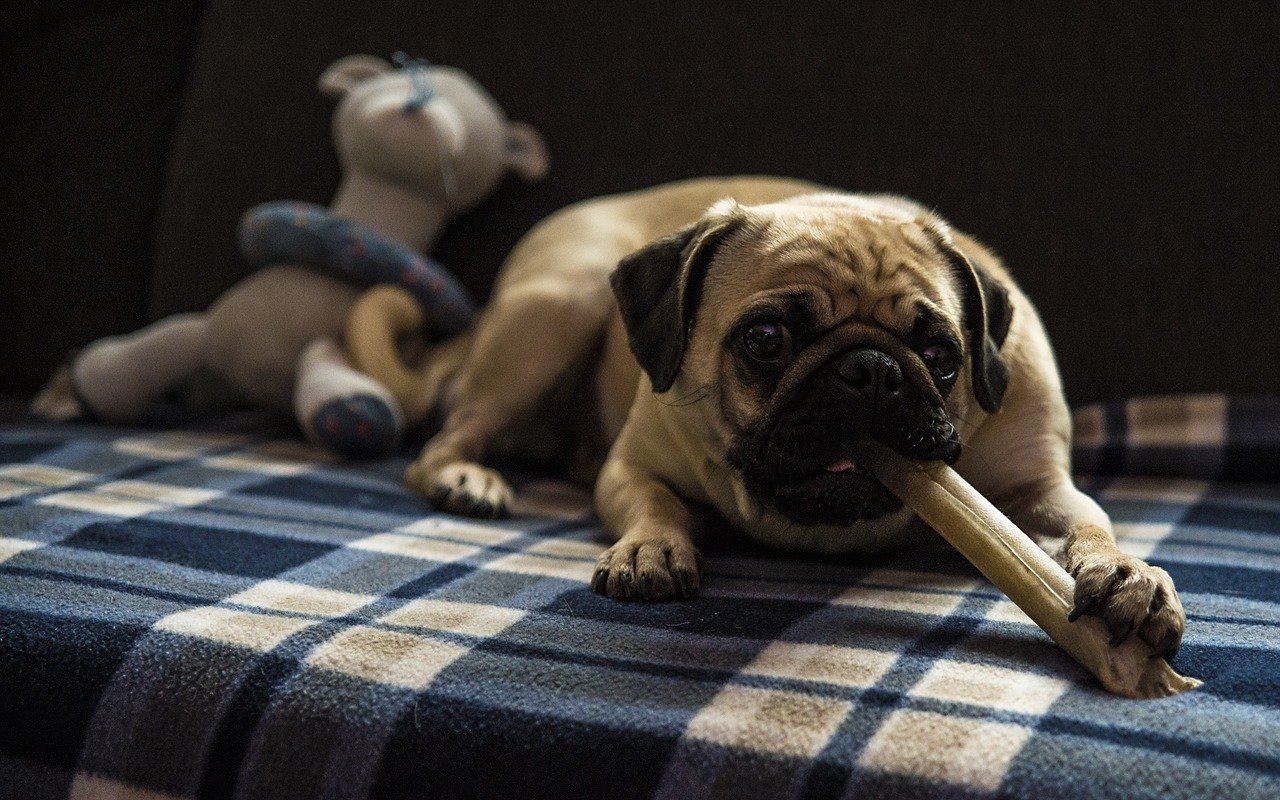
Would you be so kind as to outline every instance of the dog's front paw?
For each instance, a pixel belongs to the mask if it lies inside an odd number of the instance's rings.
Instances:
[[[614,599],[657,601],[688,599],[699,589],[700,576],[700,557],[696,548],[684,537],[655,537],[625,536],[599,557],[591,583],[592,589],[596,592]]]
[[[1118,646],[1135,633],[1159,655],[1171,661],[1178,651],[1185,628],[1185,613],[1173,581],[1165,570],[1151,566],[1137,558],[1117,553],[1084,556],[1071,571],[1076,580],[1073,607],[1069,614],[1070,621],[1087,614],[1100,616],[1112,634],[1111,645]]]
[[[513,492],[506,480],[496,471],[474,463],[454,463],[435,469],[429,469],[417,462],[410,466],[406,474],[406,481],[411,488],[426,496],[436,507],[448,512],[468,516],[493,519],[507,516],[513,497]]]

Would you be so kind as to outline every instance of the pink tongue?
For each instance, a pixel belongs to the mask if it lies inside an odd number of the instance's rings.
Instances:
[[[833,473],[851,472],[856,470],[857,466],[853,460],[845,459],[833,463],[826,467],[826,471]]]

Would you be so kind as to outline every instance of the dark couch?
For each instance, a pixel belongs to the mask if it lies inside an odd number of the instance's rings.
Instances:
[[[313,89],[322,66],[344,53],[407,50],[471,71],[517,117],[538,125],[554,149],[552,177],[536,188],[509,182],[483,207],[454,224],[437,253],[481,295],[511,244],[537,219],[572,200],[696,174],[743,172],[784,173],[851,188],[901,192],[924,200],[1002,252],[1044,314],[1074,402],[1163,391],[1266,392],[1280,388],[1280,333],[1263,322],[1280,303],[1280,282],[1269,279],[1280,251],[1280,139],[1280,18],[1268,4],[1063,9],[1060,4],[734,3],[659,2],[601,7],[579,2],[449,4],[95,0],[31,6],[0,24],[6,81],[0,160],[0,394],[30,394],[70,349],[174,311],[202,307],[247,270],[233,253],[233,226],[240,211],[267,198],[327,201],[338,177],[327,129],[331,105]]]

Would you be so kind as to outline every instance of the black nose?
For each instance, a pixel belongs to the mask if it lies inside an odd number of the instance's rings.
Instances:
[[[837,374],[846,385],[869,400],[886,399],[897,394],[903,383],[903,374],[899,363],[885,352],[873,349],[859,349],[845,354],[839,361],[836,367]]]

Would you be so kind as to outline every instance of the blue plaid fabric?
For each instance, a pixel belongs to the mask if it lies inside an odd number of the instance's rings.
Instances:
[[[1127,444],[1108,443],[1107,410],[1081,411],[1082,463],[1098,448],[1122,449],[1121,467],[1141,465],[1145,447],[1157,441],[1164,475],[1100,474],[1080,479],[1115,517],[1123,548],[1170,570],[1181,589],[1191,622],[1177,666],[1206,682],[1200,690],[1161,701],[1129,701],[1108,696],[1022,614],[943,544],[869,559],[810,559],[765,552],[731,535],[707,544],[705,590],[691,602],[649,605],[612,602],[591,593],[586,582],[604,542],[582,495],[551,482],[524,481],[514,519],[485,523],[437,514],[399,486],[404,457],[355,466],[336,463],[276,430],[239,426],[167,432],[92,426],[0,429],[0,798],[21,798],[648,798],[1276,798],[1280,791],[1280,484],[1169,476],[1178,451],[1174,437],[1142,433],[1142,413],[1126,417]],[[1196,434],[1180,458],[1197,475],[1238,462],[1232,441]],[[1250,463],[1275,464],[1280,450],[1260,454],[1254,440]],[[1235,432],[1234,401],[1217,398]],[[1259,413],[1280,407],[1252,399]]]
[[[1146,397],[1082,408],[1075,415],[1075,464],[1078,471],[1106,475],[1134,474],[1232,480],[1280,482],[1280,401],[1273,397],[1205,394]]]

